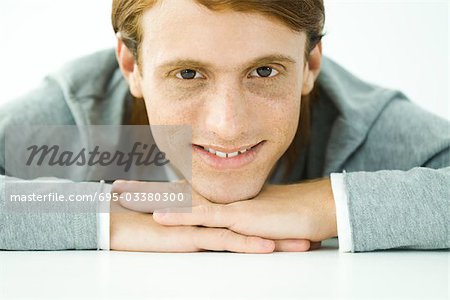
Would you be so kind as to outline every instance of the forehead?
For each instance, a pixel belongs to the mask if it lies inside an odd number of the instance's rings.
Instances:
[[[306,35],[292,30],[281,22],[257,13],[245,13],[228,10],[219,12],[212,11],[192,0],[165,0],[160,2],[144,14],[142,21],[143,32],[142,51],[145,57],[149,57],[155,63],[181,58],[206,61],[217,65],[221,62],[241,64],[258,57],[279,54],[296,58],[300,62],[303,58]]]

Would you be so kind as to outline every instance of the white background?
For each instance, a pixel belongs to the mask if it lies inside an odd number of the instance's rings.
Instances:
[[[383,86],[401,90],[415,102],[438,115],[450,119],[449,64],[450,34],[449,23],[450,8],[448,0],[354,0],[350,1],[334,0],[325,0],[327,21],[325,27],[327,34],[324,40],[324,53],[363,79]],[[65,62],[78,56],[116,45],[110,22],[111,0],[0,0],[0,34],[1,38],[0,57],[1,61],[0,76],[0,104],[12,100],[37,85],[44,75],[57,69]]]
[[[392,300],[448,300],[449,255],[447,250],[422,251],[398,250],[389,250],[359,253],[342,253],[337,250],[337,239],[324,240],[321,250],[294,253],[246,254],[215,252],[189,253],[146,253],[109,251],[31,251],[0,251],[0,299],[58,299],[143,299],[169,299],[192,300],[211,299],[254,300],[275,299],[280,300],[295,299],[322,300],[326,299],[367,300],[381,299]]]

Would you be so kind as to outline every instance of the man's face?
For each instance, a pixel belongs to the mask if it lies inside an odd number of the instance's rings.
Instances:
[[[192,125],[192,186],[199,193],[214,202],[225,203],[254,197],[259,193],[274,165],[292,142],[298,124],[304,74],[304,53],[306,34],[293,31],[278,21],[258,14],[242,13],[232,11],[214,12],[190,0],[164,0],[144,14],[142,22],[144,34],[141,49],[141,73],[139,85],[146,104],[150,123],[157,125]]]

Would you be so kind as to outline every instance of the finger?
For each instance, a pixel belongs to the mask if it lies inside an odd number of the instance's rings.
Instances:
[[[133,211],[140,212],[148,213],[152,213],[157,210],[171,210],[181,212],[190,212],[191,208],[188,201],[174,201],[159,199],[158,201],[149,199],[145,199],[145,197],[135,193],[130,193],[126,192],[119,195],[118,201],[122,207],[126,208]],[[188,207],[184,206],[188,205]]]
[[[118,200],[122,206],[135,211],[149,213],[159,209],[177,209],[176,211],[185,212],[190,212],[193,204],[190,184],[185,181],[173,182],[150,182],[134,181],[118,180],[113,183],[112,190],[116,199],[119,194]],[[180,208],[187,208],[185,209],[179,209]]]
[[[132,189],[136,189],[140,188],[141,182],[137,181],[121,180],[115,180],[112,185],[111,188],[111,193],[115,193],[120,194],[125,192],[129,192]]]
[[[305,252],[309,250],[310,248],[310,242],[309,240],[301,239],[286,239],[282,240],[275,240],[275,251],[280,252]]]
[[[171,194],[175,194],[178,196],[179,192],[185,195],[184,204],[187,207],[205,204],[205,205],[210,203],[209,201],[194,191],[192,189],[190,185],[187,181],[183,180],[174,182],[155,182],[135,181],[121,180],[117,180],[113,182],[111,192],[119,194],[128,193],[144,193],[148,195],[151,193],[155,194],[158,193],[162,194],[166,193]]]
[[[275,247],[275,241],[252,236],[247,236],[239,234],[227,229],[217,228],[208,228],[196,227],[196,229],[193,233],[193,242],[195,246],[200,249],[218,251],[228,251],[242,253],[270,253],[274,251]]]
[[[232,228],[235,216],[231,211],[230,207],[226,205],[216,204],[202,205],[192,207],[192,213],[182,213],[159,211],[155,211],[153,215],[154,220],[159,224],[168,226],[181,225],[192,225],[212,227],[223,227]]]

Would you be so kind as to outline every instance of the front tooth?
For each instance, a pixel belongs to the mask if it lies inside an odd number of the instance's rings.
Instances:
[[[226,158],[227,156],[227,154],[219,151],[216,151],[215,154],[216,155],[222,158]]]
[[[208,149],[209,152],[213,154],[216,154],[216,151],[212,149]]]
[[[246,149],[238,151],[242,154],[246,152],[248,150]]]
[[[239,153],[240,152],[232,152],[234,153],[229,153],[228,156],[230,158],[237,156]]]

